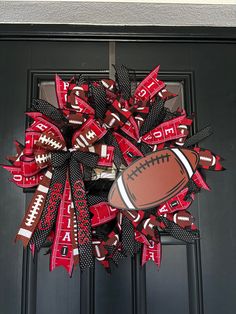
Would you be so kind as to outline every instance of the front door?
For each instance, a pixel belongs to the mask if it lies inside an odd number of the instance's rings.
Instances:
[[[4,28],[0,31],[2,35],[0,43],[1,59],[0,58],[1,120],[1,163],[7,155],[13,154],[13,140],[23,140],[25,124],[24,112],[29,108],[31,98],[39,96],[54,101],[55,95],[51,94],[54,74],[57,73],[66,78],[77,73],[83,73],[92,78],[110,77],[114,75],[112,64],[123,64],[135,70],[140,81],[155,65],[161,64],[160,78],[169,84],[169,88],[179,93],[178,101],[170,106],[182,105],[189,114],[196,113],[195,131],[209,124],[214,128],[214,134],[202,143],[202,147],[208,147],[225,158],[224,165],[228,170],[219,174],[207,172],[207,181],[213,191],[200,193],[191,208],[201,232],[201,240],[187,245],[166,235],[162,236],[163,251],[161,267],[159,271],[152,262],[141,268],[139,255],[121,261],[118,268],[110,275],[105,272],[100,265],[96,264],[95,269],[80,273],[77,269],[71,278],[60,268],[49,274],[48,267],[48,255],[44,256],[45,249],[33,260],[29,252],[23,250],[20,243],[13,244],[14,235],[23,216],[26,205],[32,195],[30,191],[23,192],[12,184],[7,182],[8,174],[1,170],[1,235],[2,243],[0,255],[1,267],[1,286],[0,290],[1,310],[3,314],[19,313],[24,314],[119,314],[163,314],[198,314],[233,313],[236,306],[235,263],[236,259],[234,217],[235,195],[234,191],[235,179],[234,153],[235,149],[235,112],[236,94],[235,89],[236,55],[235,36],[224,30],[223,36],[216,36],[217,30],[209,36],[206,30],[197,30],[198,35],[193,40],[191,29],[185,30],[185,36],[180,35],[178,28],[174,33],[167,29],[165,35],[157,29],[151,31],[139,28],[125,31],[119,29],[105,30],[96,29],[96,35],[88,30],[79,31],[69,28],[67,34],[60,31],[56,34],[31,30],[20,35],[15,30]]]

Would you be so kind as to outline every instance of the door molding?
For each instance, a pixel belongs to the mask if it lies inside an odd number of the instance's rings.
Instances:
[[[177,27],[145,26],[105,26],[83,25],[44,25],[10,24],[0,24],[0,40],[6,40],[49,41],[104,41],[145,42],[198,42],[221,43],[235,43],[236,39],[236,27],[194,27],[189,26]]]

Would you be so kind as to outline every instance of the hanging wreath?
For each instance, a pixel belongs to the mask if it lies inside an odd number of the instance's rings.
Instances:
[[[210,151],[199,147],[197,143],[212,134],[210,126],[193,135],[189,135],[194,116],[187,116],[183,109],[172,112],[164,106],[166,101],[177,96],[166,89],[165,83],[158,79],[159,65],[132,92],[131,75],[124,65],[116,67],[116,82],[110,79],[95,81],[88,80],[81,76],[65,82],[56,74],[55,81],[58,109],[42,99],[33,99],[31,111],[26,113],[32,122],[25,132],[25,145],[15,142],[17,155],[7,158],[11,164],[2,166],[13,175],[11,180],[18,186],[24,188],[36,188],[16,236],[16,240],[22,240],[24,247],[29,246],[33,254],[47,244],[50,248],[50,271],[62,265],[71,276],[74,266],[79,265],[82,270],[94,265],[94,256],[110,272],[112,262],[117,264],[119,259],[142,252],[142,266],[149,260],[153,260],[159,267],[161,260],[161,250],[160,231],[165,232],[178,239],[190,242],[200,237],[192,215],[187,211],[194,199],[194,195],[202,189],[210,190],[201,173],[201,169],[222,171],[221,158]]]

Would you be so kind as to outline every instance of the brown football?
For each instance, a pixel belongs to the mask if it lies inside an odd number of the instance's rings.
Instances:
[[[144,157],[137,160],[124,170],[118,177],[113,184],[108,195],[108,200],[111,206],[122,209],[136,210],[152,208],[166,201],[176,195],[184,188],[195,171],[198,163],[199,157],[198,153],[192,150],[175,148],[170,148],[154,152],[149,154]]]

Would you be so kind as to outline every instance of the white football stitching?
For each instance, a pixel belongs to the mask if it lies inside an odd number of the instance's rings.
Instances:
[[[42,144],[46,144],[54,148],[55,149],[60,149],[62,146],[62,144],[57,142],[56,140],[49,138],[44,134],[45,135],[41,135],[39,140]]]
[[[26,217],[27,222],[25,224],[30,227],[31,226],[32,226],[37,216],[44,199],[44,196],[40,194],[36,196],[34,203],[31,210],[30,209],[30,214],[29,214],[27,219]]]
[[[96,133],[92,130],[91,130],[87,132],[85,136],[90,140],[94,138],[96,135]]]
[[[48,154],[44,154],[35,156],[35,159],[37,163],[43,163],[47,162],[51,159],[51,155],[50,153]]]

